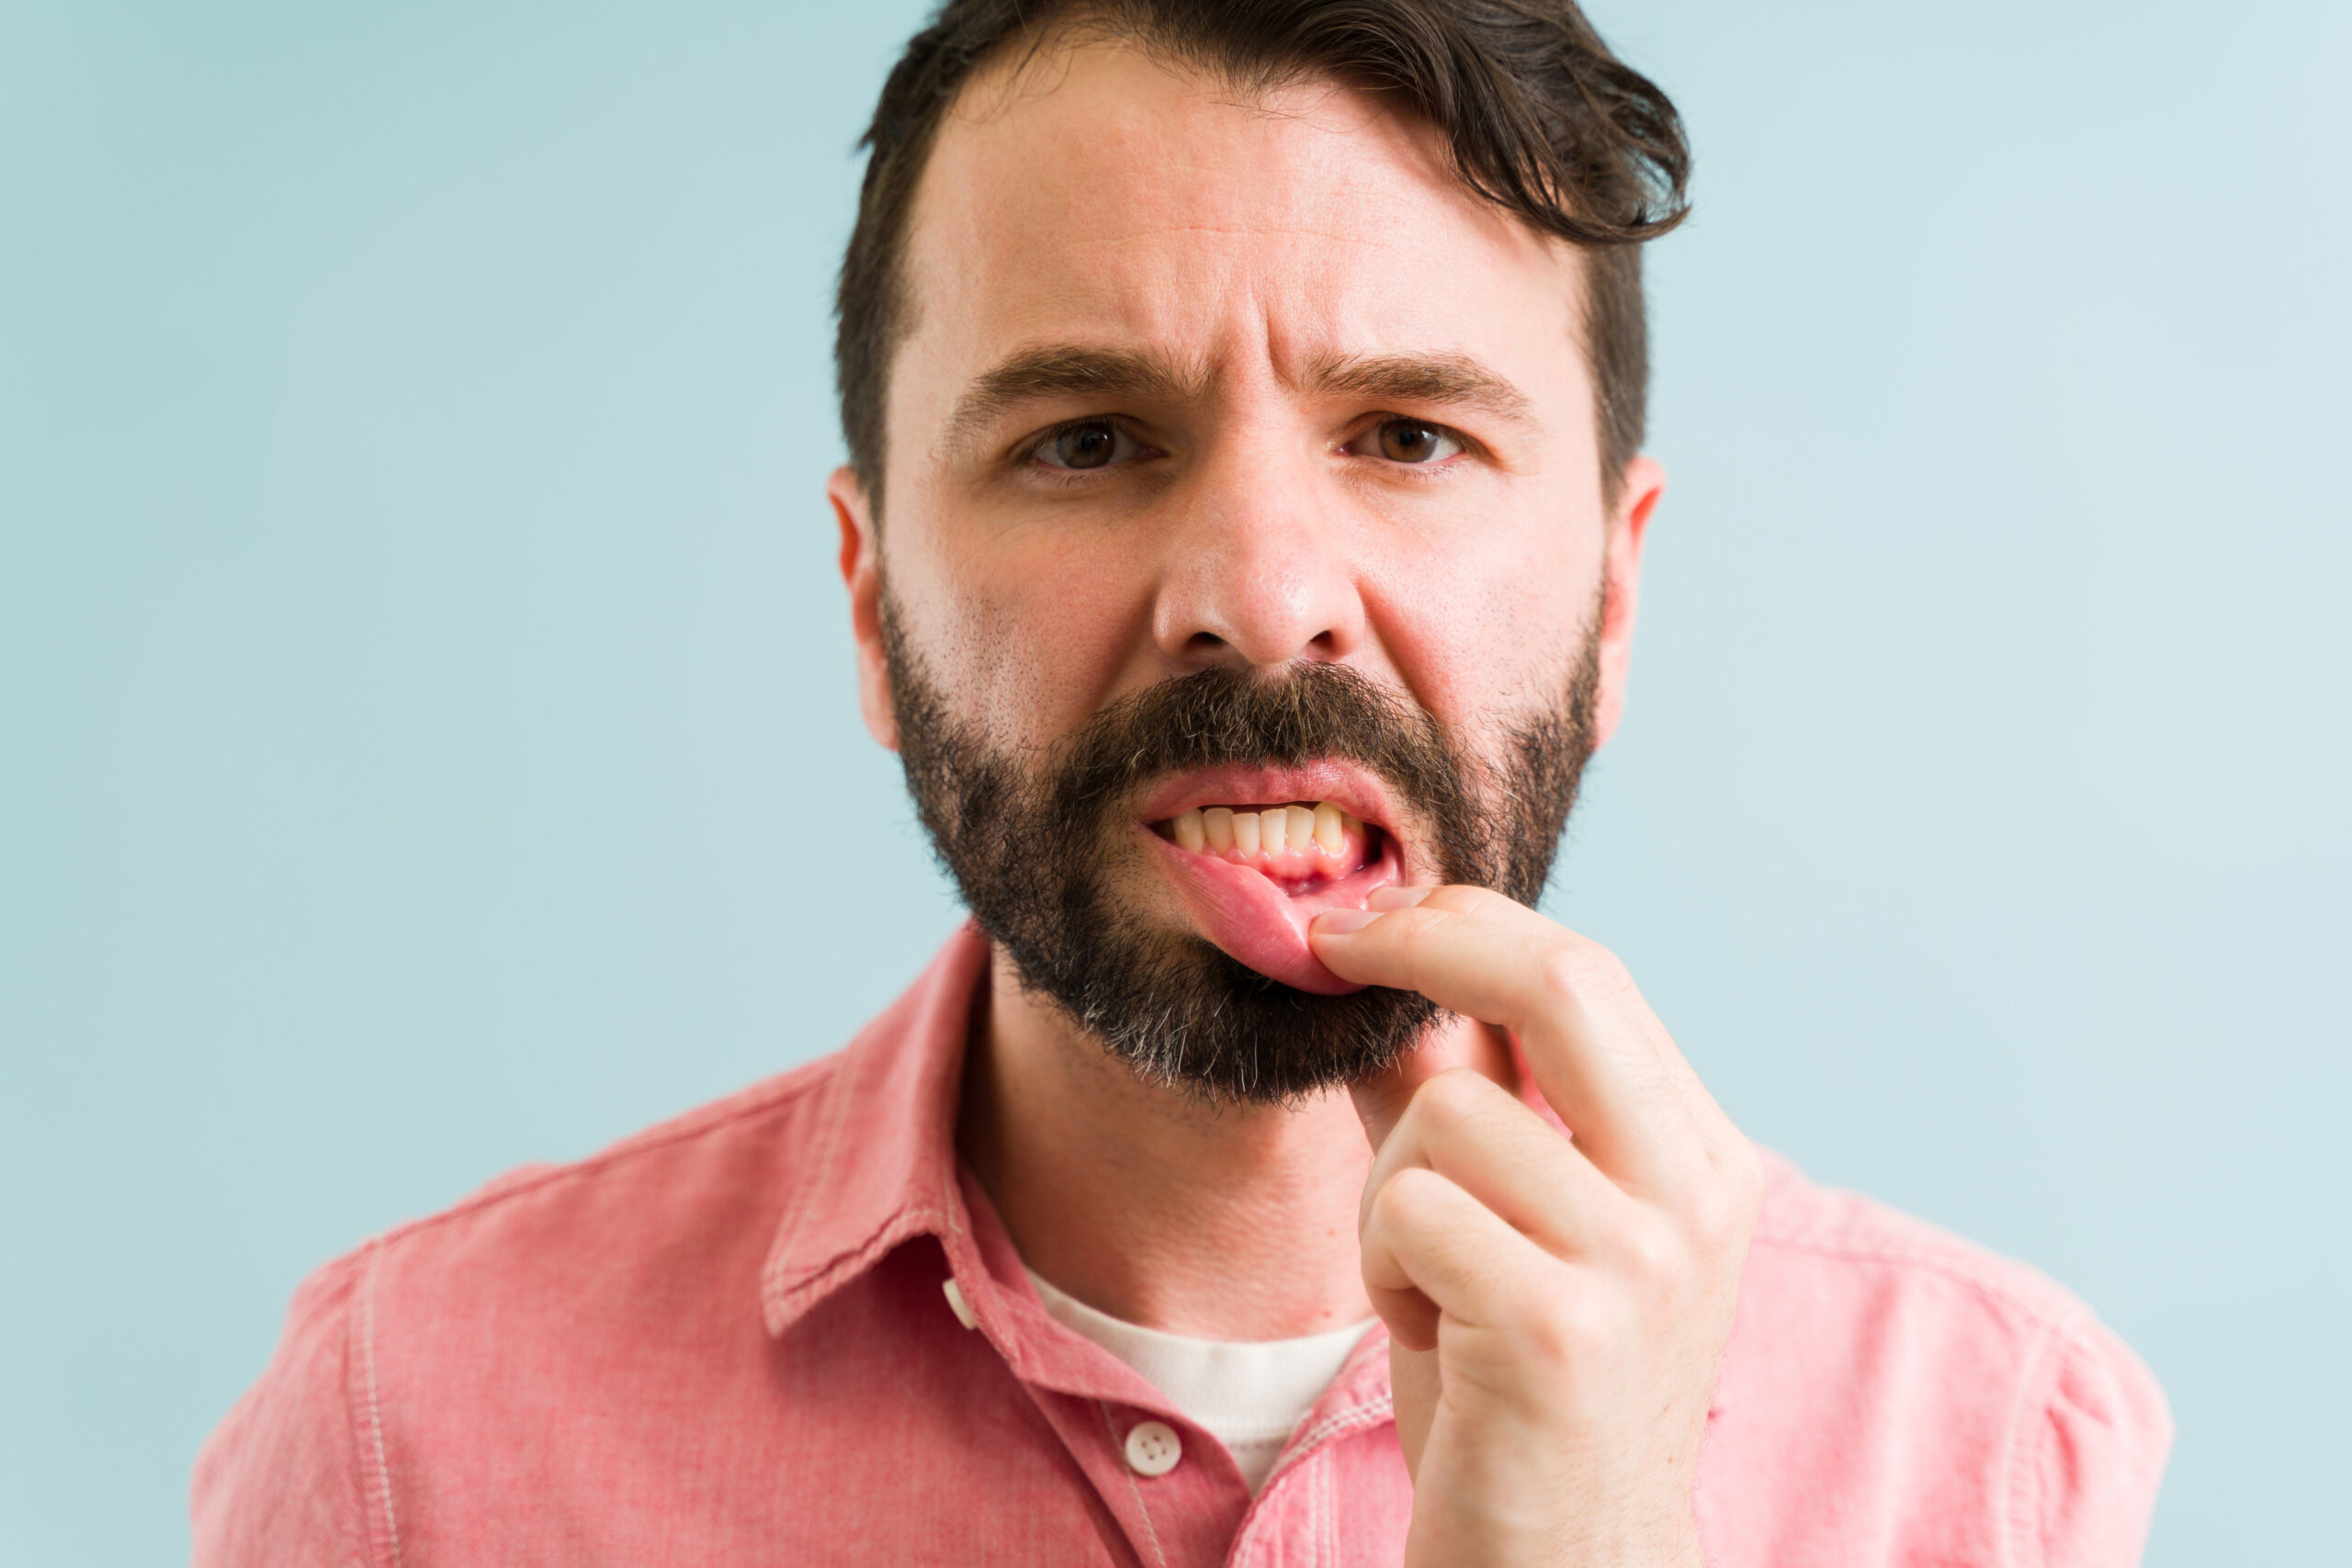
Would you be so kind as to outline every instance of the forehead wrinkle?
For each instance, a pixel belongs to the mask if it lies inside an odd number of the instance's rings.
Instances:
[[[1187,370],[1159,351],[1060,344],[1019,349],[972,379],[957,400],[947,423],[947,445],[956,449],[975,438],[1006,412],[1031,402],[1071,395],[1142,399],[1164,403],[1194,400],[1204,393],[1209,378],[1204,369]]]

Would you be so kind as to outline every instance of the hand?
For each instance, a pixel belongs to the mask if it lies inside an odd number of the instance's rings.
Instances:
[[[1359,1215],[1363,1273],[1375,1309],[1389,1327],[1398,1434],[1416,1489],[1408,1563],[1696,1568],[1702,1562],[1691,1511],[1691,1478],[1762,1185],[1755,1151],[1714,1103],[1612,954],[1531,910],[1487,889],[1385,888],[1372,911],[1326,914],[1309,937],[1317,957],[1344,979],[1417,991],[1465,1018],[1517,1033],[1537,1089],[1573,1131],[1573,1142],[1491,1079],[1419,1051],[1356,1094],[1375,1154]]]

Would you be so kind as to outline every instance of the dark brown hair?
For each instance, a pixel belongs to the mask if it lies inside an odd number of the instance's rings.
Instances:
[[[1675,226],[1685,214],[1690,156],[1678,114],[1661,90],[1612,55],[1571,0],[947,0],[891,70],[863,145],[870,153],[837,296],[836,379],[850,457],[876,509],[881,503],[887,384],[891,357],[910,325],[902,260],[910,209],[940,124],[961,87],[1008,47],[1038,48],[1072,28],[1136,40],[1181,62],[1259,88],[1322,76],[1373,94],[1395,94],[1445,134],[1458,175],[1471,190],[1585,253],[1584,337],[1596,398],[1603,487],[1610,493],[1644,437],[1648,352],[1638,245]]]

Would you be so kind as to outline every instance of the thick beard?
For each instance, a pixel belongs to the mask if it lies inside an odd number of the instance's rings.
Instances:
[[[1433,837],[1422,847],[1446,882],[1487,886],[1531,906],[1540,897],[1590,752],[1598,673],[1598,615],[1587,621],[1578,658],[1557,704],[1510,729],[1500,766],[1481,765],[1435,722],[1345,665],[1298,662],[1274,677],[1221,666],[1166,681],[1105,706],[1061,748],[1043,776],[1031,776],[976,727],[956,716],[910,644],[886,585],[879,615],[903,767],[922,823],[978,924],[1011,958],[1023,988],[1050,1001],[1147,1080],[1213,1100],[1283,1105],[1384,1071],[1418,1041],[1441,1010],[1417,993],[1376,987],[1341,996],[1309,995],[1250,970],[1195,933],[1148,930],[1114,895],[1107,872],[1126,859],[1123,837],[1140,791],[1167,775],[1220,766],[1294,766],[1326,758],[1351,761],[1385,780]]]

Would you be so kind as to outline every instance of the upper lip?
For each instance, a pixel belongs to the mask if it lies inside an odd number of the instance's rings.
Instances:
[[[1397,809],[1392,794],[1377,776],[1356,765],[1337,760],[1323,760],[1294,767],[1279,768],[1236,766],[1211,769],[1172,776],[1147,795],[1140,816],[1147,822],[1159,822],[1201,806],[1270,807],[1296,802],[1328,801],[1400,840]]]

